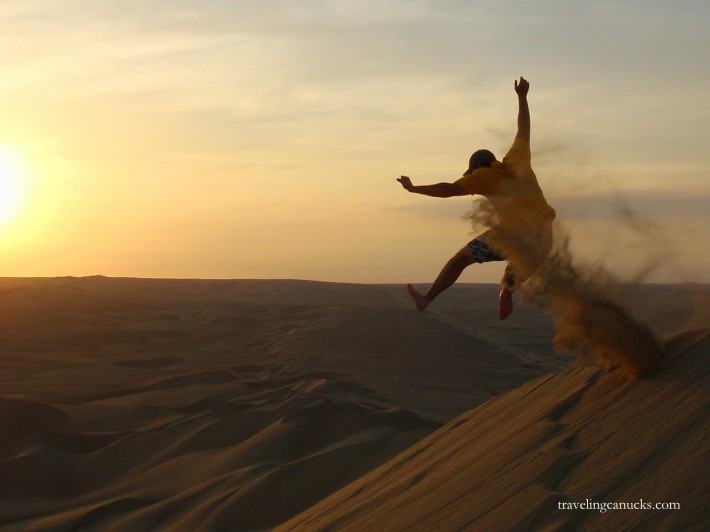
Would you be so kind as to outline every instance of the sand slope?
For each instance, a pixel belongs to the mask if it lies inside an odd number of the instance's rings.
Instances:
[[[533,309],[524,309],[505,327],[495,322],[495,287],[465,287],[451,291],[432,314],[414,313],[401,287],[345,285],[289,281],[181,281],[95,278],[0,279],[0,479],[0,526],[4,530],[36,530],[263,529],[281,524],[399,453],[457,415],[564,363],[550,351],[548,321]]]
[[[593,366],[573,367],[535,380],[458,417],[379,468],[286,523],[278,530],[533,530],[633,530],[706,530],[710,485],[708,465],[710,413],[710,330],[697,330],[676,335],[665,341],[669,354],[660,367],[638,383],[629,383],[613,373],[605,374]],[[681,511],[630,511],[558,510],[558,501],[583,501],[588,498],[598,501],[675,501],[681,503]]]

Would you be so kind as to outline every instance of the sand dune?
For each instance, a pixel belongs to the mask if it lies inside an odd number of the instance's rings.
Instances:
[[[710,329],[677,334],[666,341],[668,356],[652,373],[636,384],[592,366],[573,367],[533,381],[460,416],[392,460],[285,524],[277,530],[435,530],[702,530],[707,528],[707,507],[710,484],[707,467],[710,397],[707,392],[710,381],[707,364],[710,349]],[[679,502],[682,510],[634,511],[559,510],[557,503],[588,500],[603,502]]]
[[[184,281],[94,278],[0,279],[0,494],[0,524],[5,530],[143,529],[264,529],[282,523],[391,458],[460,413],[564,363],[542,339],[550,330],[546,319],[530,309],[521,311],[512,336],[484,325],[494,322],[495,287],[469,287],[454,291],[434,315],[424,316],[413,312],[400,287],[344,285],[290,281]],[[471,309],[480,316],[474,329],[466,329]],[[520,348],[530,341],[533,349]]]
[[[414,313],[400,286],[373,286],[290,281],[224,281],[121,279],[98,278],[0,279],[0,526],[4,530],[258,530],[276,527],[309,529],[345,525],[355,529],[418,528],[497,530],[496,525],[553,525],[557,522],[604,524],[620,515],[550,514],[546,506],[559,498],[640,496],[678,499],[688,510],[665,518],[672,524],[695,524],[703,485],[700,436],[706,431],[703,356],[708,346],[691,336],[677,336],[669,345],[678,358],[635,386],[591,366],[566,369],[571,359],[553,353],[551,322],[533,307],[523,306],[504,324],[495,319],[496,287],[471,285],[451,289],[427,314]],[[640,289],[637,299],[658,327],[691,323],[710,292],[692,287]]]

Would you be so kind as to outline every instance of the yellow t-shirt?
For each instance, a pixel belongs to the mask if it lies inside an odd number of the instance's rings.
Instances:
[[[555,211],[546,201],[531,166],[530,142],[516,136],[514,143],[501,162],[494,161],[490,167],[478,168],[455,182],[470,193],[483,195],[489,200],[496,212],[499,225],[508,229],[520,231],[537,231],[556,216]]]

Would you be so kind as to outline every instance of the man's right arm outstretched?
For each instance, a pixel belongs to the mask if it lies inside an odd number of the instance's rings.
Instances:
[[[401,176],[397,181],[408,191],[434,197],[446,198],[456,196],[468,195],[469,193],[456,183],[452,183],[444,182],[431,185],[414,185],[408,176]]]

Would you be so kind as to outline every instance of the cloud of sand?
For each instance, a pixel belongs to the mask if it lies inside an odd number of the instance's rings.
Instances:
[[[550,222],[548,227],[531,230],[536,224],[525,218],[525,213],[516,212],[514,216],[495,211],[489,202],[477,201],[468,217],[476,230],[495,227],[488,236],[490,244],[505,256],[513,270],[524,301],[536,304],[554,319],[555,331],[554,343],[558,351],[570,352],[583,356],[593,356],[601,366],[607,369],[620,368],[625,374],[635,377],[645,373],[662,354],[660,343],[647,324],[631,314],[623,304],[625,287],[611,276],[601,265],[591,266],[582,264],[575,260],[570,249],[570,236],[558,222]],[[620,219],[638,232],[653,232],[653,227],[642,222],[623,201],[619,209]],[[654,268],[654,260],[645,271],[637,274],[636,281]],[[509,221],[503,225],[497,223],[501,217]]]
[[[632,314],[623,306],[623,296],[628,291],[600,266],[593,269],[575,263],[569,248],[569,237],[564,235],[562,228],[558,226],[555,230],[552,249],[541,265],[521,287],[521,291],[526,299],[537,304],[553,317],[555,325],[555,349],[586,355],[592,354],[602,366],[608,369],[619,367],[631,375],[641,375],[661,356],[660,344],[648,325]],[[519,259],[513,258],[513,265]]]

